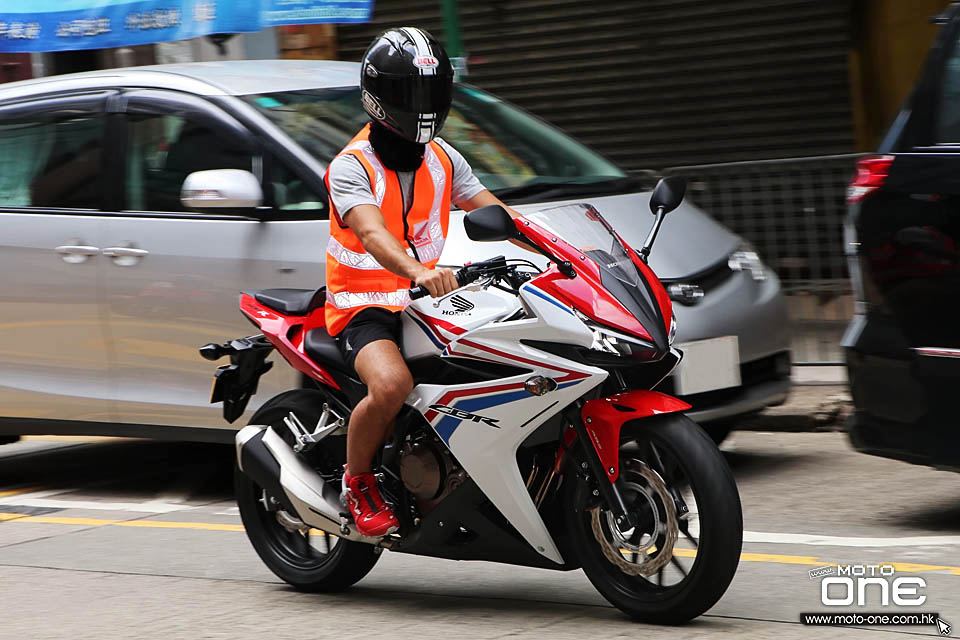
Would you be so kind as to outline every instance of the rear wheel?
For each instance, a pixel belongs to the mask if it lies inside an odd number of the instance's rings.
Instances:
[[[639,620],[656,623],[682,623],[702,614],[721,598],[737,570],[742,544],[742,512],[738,493],[731,471],[711,438],[686,416],[674,414],[634,422],[630,438],[621,444],[619,485],[625,503],[638,524],[631,529],[617,524],[611,511],[594,493],[594,479],[579,474],[566,484],[567,522],[574,548],[578,549],[583,570],[600,593],[619,609]]]
[[[342,590],[359,581],[371,570],[379,558],[380,550],[372,545],[344,540],[325,532],[307,527],[293,514],[287,513],[276,499],[237,469],[235,473],[236,498],[242,521],[252,545],[268,568],[285,581],[300,590],[317,592]],[[314,390],[297,390],[282,394],[265,403],[252,418],[251,424],[267,424],[290,443],[292,435],[282,420],[293,412],[303,425],[315,425],[319,419],[326,396],[322,392]],[[310,461],[324,476],[334,479],[341,471],[339,467],[345,454],[345,437],[329,436],[311,452]]]

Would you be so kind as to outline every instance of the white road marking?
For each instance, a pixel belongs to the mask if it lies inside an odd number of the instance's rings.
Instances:
[[[948,546],[960,545],[960,535],[929,536],[875,537],[837,536],[814,534],[744,531],[743,538],[744,543],[777,544],[869,548]],[[154,500],[136,503],[132,502],[107,502],[61,499],[49,497],[62,494],[64,490],[44,490],[11,495],[0,498],[0,505],[63,509],[77,509],[111,511],[123,511],[160,514],[197,509],[195,505],[173,503]],[[694,537],[699,537],[699,522],[693,513],[688,529]],[[213,513],[213,515],[238,516],[240,511],[234,506]]]
[[[157,501],[151,501],[139,503],[123,502],[109,502],[74,500],[51,498],[47,497],[62,494],[63,490],[50,490],[18,494],[0,498],[0,505],[11,505],[29,507],[63,509],[78,509],[151,513],[168,513],[193,509],[191,505],[166,503]]]
[[[928,546],[960,545],[960,536],[910,536],[881,538],[873,537],[853,537],[812,534],[800,534],[744,531],[743,541],[753,543],[794,544],[800,545],[874,548],[887,547],[905,547]]]

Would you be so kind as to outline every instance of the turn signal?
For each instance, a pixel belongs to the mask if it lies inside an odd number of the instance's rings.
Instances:
[[[524,387],[526,391],[532,395],[541,396],[558,388],[558,384],[554,379],[541,376],[536,376],[525,381]]]

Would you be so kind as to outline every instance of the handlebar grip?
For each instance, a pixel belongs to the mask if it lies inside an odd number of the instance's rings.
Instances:
[[[466,267],[455,272],[455,277],[457,281],[458,287],[462,287],[471,282],[475,278],[471,278]],[[422,286],[416,286],[409,289],[409,296],[411,300],[416,300],[430,295],[429,290]]]
[[[422,286],[412,287],[409,291],[409,296],[411,300],[416,300],[430,295],[429,290]]]

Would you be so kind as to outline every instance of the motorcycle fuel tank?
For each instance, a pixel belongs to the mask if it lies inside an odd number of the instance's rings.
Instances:
[[[405,359],[411,360],[440,354],[448,343],[470,330],[488,323],[508,317],[518,311],[522,305],[515,296],[508,296],[486,290],[471,290],[467,289],[445,296],[439,300],[429,297],[412,302],[405,310],[402,316],[403,350]]]

